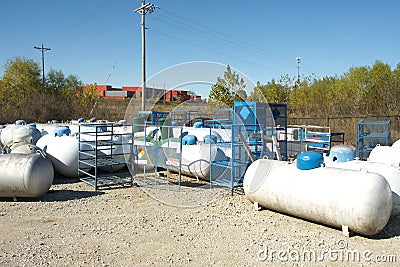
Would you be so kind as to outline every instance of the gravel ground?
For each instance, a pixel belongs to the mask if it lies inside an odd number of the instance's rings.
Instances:
[[[226,266],[400,266],[400,217],[391,219],[381,234],[371,237],[355,235],[348,238],[344,237],[340,230],[267,210],[256,211],[239,188],[232,197],[227,188],[215,190],[216,198],[185,208],[157,200],[162,195],[168,195],[168,199],[188,196],[200,198],[212,190],[201,189],[197,194],[153,189],[144,190],[137,186],[96,191],[86,183],[57,178],[48,193],[40,199],[19,199],[15,202],[9,199],[0,199],[0,223],[1,227],[0,254],[0,266],[113,266],[182,265],[205,266],[211,265]]]

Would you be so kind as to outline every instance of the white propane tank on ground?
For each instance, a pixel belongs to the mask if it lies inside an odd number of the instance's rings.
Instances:
[[[125,162],[130,159],[126,159],[130,150],[129,137],[128,135],[114,134],[110,134],[111,127],[106,125],[93,125],[93,126],[84,124],[81,128],[80,138],[81,142],[85,140],[85,145],[89,147],[93,150],[93,156],[95,151],[97,148],[97,155],[99,162],[101,159],[112,158],[114,163],[112,164],[107,164],[103,165],[101,164],[98,166],[99,170],[107,172],[114,172],[118,171],[122,169],[126,166]]]
[[[98,150],[97,156],[100,158],[105,157],[103,158],[108,158],[112,157],[113,158],[115,162],[120,162],[120,164],[107,165],[103,166],[99,166],[99,169],[106,172],[115,172],[120,170],[124,168],[126,165],[125,163],[127,159],[124,158],[128,155],[123,154],[126,153],[130,151],[130,145],[128,144],[127,137],[125,136],[118,135],[114,135],[112,136],[112,140],[113,144],[112,147],[107,147],[109,146],[103,147],[103,149],[104,150]],[[92,149],[94,150],[95,148],[92,144]],[[101,149],[102,149],[102,147],[97,147]],[[109,138],[111,137],[106,137]]]
[[[400,139],[396,141],[392,144],[392,146],[390,147],[395,147],[400,149]]]
[[[53,167],[51,161],[41,153],[30,153],[28,154],[15,153],[0,155],[0,166],[2,166],[0,173],[0,197],[39,197],[47,193],[52,184],[54,176]]]
[[[247,170],[244,177],[243,186],[247,198],[263,207],[335,227],[347,227],[352,231],[364,235],[374,235],[380,232],[385,226],[390,218],[392,207],[392,193],[388,182],[380,174],[325,167],[303,170],[298,169],[294,163],[264,159],[260,159],[252,163]]]
[[[60,174],[69,178],[78,178],[78,151],[79,145],[78,140],[76,136],[62,135],[64,136],[56,136],[52,134],[48,134],[40,138],[37,143],[37,146],[44,150],[51,160],[53,164],[55,170],[60,173]],[[85,144],[81,144],[81,150],[89,150],[92,148]],[[86,165],[81,164],[81,168],[86,171],[90,171],[91,167]]]
[[[400,147],[382,146],[378,145],[372,149],[369,156],[368,161],[375,162],[386,163],[384,164],[392,165],[396,167],[400,167]]]
[[[28,126],[24,125],[20,125],[10,124],[11,125],[7,125],[2,131],[1,138],[1,142],[3,145],[4,146],[10,146],[13,144],[14,140],[14,136],[17,135],[22,136],[22,135],[26,136],[31,135],[30,133],[30,129]]]
[[[344,162],[335,162],[325,158],[325,163],[327,167],[339,168],[344,169],[361,171],[365,170],[369,172],[376,173],[382,175],[386,179],[390,186],[392,191],[392,202],[393,200],[392,209],[392,218],[400,214],[400,169],[393,166],[378,162],[363,161],[359,160],[355,160]]]

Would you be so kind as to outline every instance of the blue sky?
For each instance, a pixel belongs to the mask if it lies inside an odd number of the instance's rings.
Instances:
[[[308,76],[313,74],[317,77],[340,75],[353,66],[372,66],[377,59],[394,67],[400,62],[400,1],[395,0],[381,1],[352,0],[320,1],[312,0],[297,1],[241,0],[154,0],[149,2],[161,7],[146,17],[147,58],[147,78],[176,64],[195,61],[209,61],[230,65],[256,82],[265,83],[286,74],[292,77],[297,75],[296,57],[301,57],[301,75]],[[141,5],[140,0],[43,0],[39,1],[17,0],[0,0],[0,39],[0,75],[3,74],[5,61],[18,56],[30,58],[41,64],[41,52],[32,47],[43,45],[53,50],[45,52],[45,70],[53,69],[60,70],[66,75],[75,74],[85,83],[111,84],[115,87],[141,84],[141,38],[140,15],[132,11]],[[207,96],[206,89],[199,89],[198,93]]]

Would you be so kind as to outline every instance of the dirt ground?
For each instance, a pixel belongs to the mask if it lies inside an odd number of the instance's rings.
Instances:
[[[232,197],[227,187],[213,190],[203,187],[193,193],[183,190],[179,192],[133,186],[95,191],[86,183],[57,178],[47,194],[39,199],[0,199],[0,266],[169,266],[174,265],[207,266],[211,265],[224,266],[400,266],[400,217],[391,219],[382,232],[375,236],[369,237],[354,235],[349,238],[343,236],[340,230],[268,210],[256,211],[241,189],[236,189]],[[204,200],[187,205],[187,197]],[[176,204],[168,201],[175,198]],[[162,196],[166,197],[166,201],[162,200]],[[209,195],[216,195],[214,199]]]

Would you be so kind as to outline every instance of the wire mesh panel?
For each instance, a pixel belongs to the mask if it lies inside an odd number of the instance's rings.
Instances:
[[[282,158],[282,160],[288,160],[287,129],[288,120],[287,113],[287,104],[282,104],[270,103],[269,105],[271,109],[272,115],[274,119],[277,139],[277,141],[279,145],[280,154]]]
[[[219,150],[227,157],[213,157],[211,162],[210,183],[230,188],[232,195],[234,187],[242,186],[242,179],[247,168],[250,163],[250,159],[249,155],[255,152],[248,149],[247,153],[245,146],[248,144],[243,144],[243,139],[248,139],[248,135],[246,129],[243,125],[230,125],[231,135],[231,141],[229,142],[218,140],[215,142],[210,142],[210,155],[212,150]]]
[[[233,125],[245,125],[246,131],[250,136],[249,142],[256,145],[261,142],[261,140],[255,141],[261,138],[264,146],[261,150],[257,149],[256,151],[260,153],[254,155],[256,159],[264,157],[267,157],[271,159],[276,159],[287,160],[287,104],[274,104],[254,102],[235,102],[234,104]]]
[[[213,114],[213,120],[217,122],[219,125],[226,126],[232,124],[233,116],[233,109],[224,109],[220,110],[215,110]]]
[[[369,155],[373,148],[377,145],[383,145],[388,146],[390,141],[390,126],[391,120],[376,121],[360,120],[357,124],[357,155],[360,159],[365,160],[367,159]]]
[[[171,120],[180,126],[193,126],[193,125],[196,121],[194,120],[199,118],[202,116],[202,112],[201,111],[193,110],[173,110],[170,114]]]

